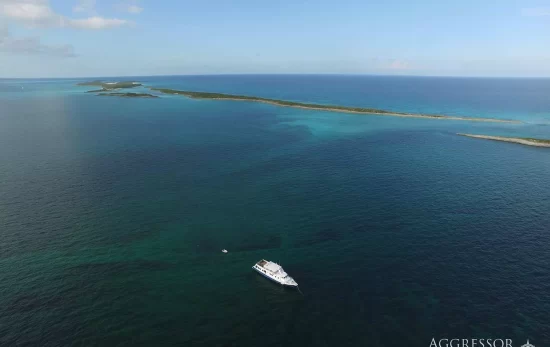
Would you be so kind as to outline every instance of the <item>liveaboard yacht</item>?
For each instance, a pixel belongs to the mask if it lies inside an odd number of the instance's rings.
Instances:
[[[262,275],[273,281],[286,286],[293,287],[297,287],[298,285],[296,281],[286,273],[280,265],[276,263],[262,259],[255,264],[252,268]]]

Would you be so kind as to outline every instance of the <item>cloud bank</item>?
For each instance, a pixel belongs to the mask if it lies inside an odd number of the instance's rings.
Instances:
[[[143,8],[139,6],[138,5],[136,1],[137,0],[126,0],[128,1],[121,2],[116,5],[115,4],[115,8],[119,10],[119,11],[126,12],[133,14],[138,14],[142,12]]]
[[[77,12],[77,13],[81,12],[95,14],[95,10],[96,0],[79,0],[77,5],[73,7],[73,12]]]
[[[143,10],[143,8],[136,5],[129,5],[127,8],[127,10],[129,13],[138,14],[142,12]]]
[[[45,55],[61,57],[75,57],[74,48],[71,44],[61,45],[47,45],[42,43],[39,37],[35,37],[13,38],[6,26],[5,28],[0,28],[0,52],[3,52],[13,54],[40,55]]]
[[[396,59],[397,60],[393,60],[387,67],[391,70],[406,70],[410,68],[411,66],[409,62],[404,60],[400,60]]]
[[[126,20],[114,18],[107,18],[96,16],[80,19],[72,19],[56,13],[51,8],[48,0],[0,0],[0,16],[33,27],[47,28],[52,27],[61,27],[96,30],[113,28],[129,24]],[[77,12],[94,11],[95,1],[80,1],[78,5],[73,10]]]

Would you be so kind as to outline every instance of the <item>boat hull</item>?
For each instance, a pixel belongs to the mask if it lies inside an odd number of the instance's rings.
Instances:
[[[283,283],[263,272],[258,270],[256,267],[252,267],[257,273],[270,280],[285,287],[291,288],[295,288],[298,286],[296,285],[292,285]]]

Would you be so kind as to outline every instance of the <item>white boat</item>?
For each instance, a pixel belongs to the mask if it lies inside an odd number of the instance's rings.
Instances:
[[[280,265],[273,262],[262,259],[255,264],[252,268],[262,275],[273,281],[286,286],[293,287],[297,287],[298,285],[296,281],[286,273]]]
[[[223,254],[224,253],[228,253],[229,252],[225,249],[222,249]]]

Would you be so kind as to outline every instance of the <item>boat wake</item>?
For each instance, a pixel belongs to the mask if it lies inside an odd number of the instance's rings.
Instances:
[[[299,287],[296,287],[298,291],[301,295],[305,297],[305,295],[303,293],[303,291],[302,293]]]

